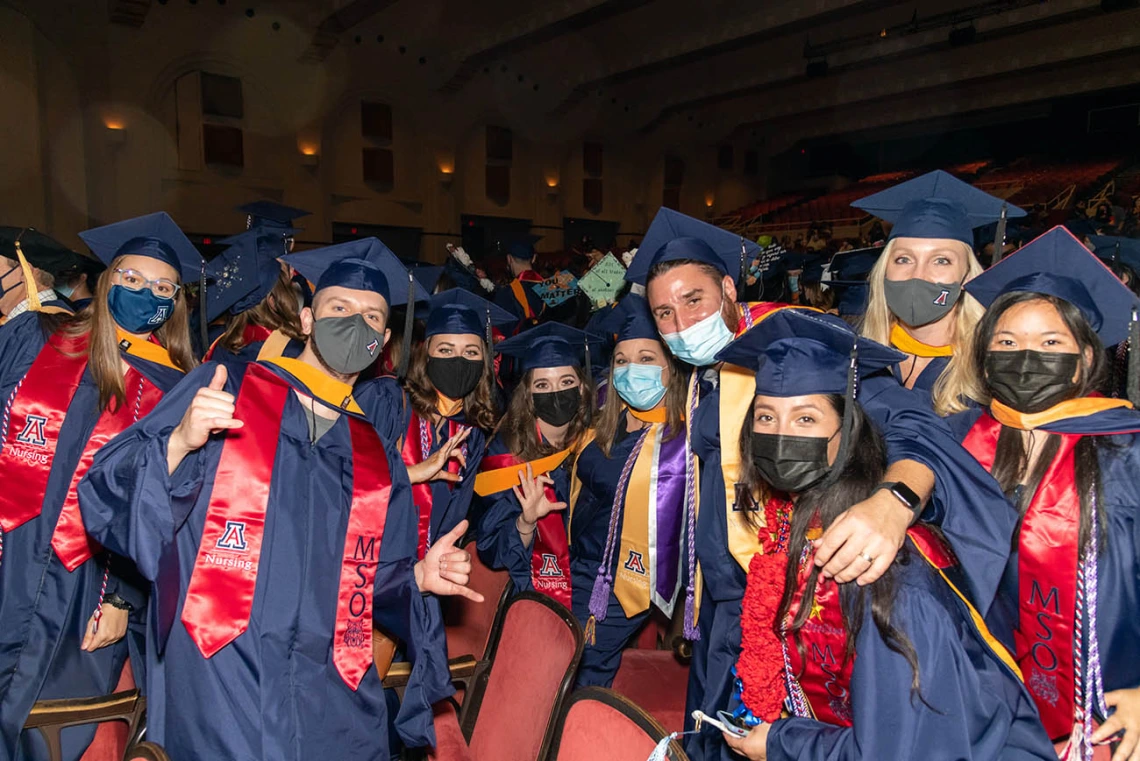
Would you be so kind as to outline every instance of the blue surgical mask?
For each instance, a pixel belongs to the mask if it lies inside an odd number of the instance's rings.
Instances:
[[[662,381],[663,367],[651,364],[626,364],[615,369],[613,373],[613,386],[622,399],[633,408],[643,411],[651,409],[659,403],[666,393],[666,388]]]
[[[663,339],[673,354],[685,362],[698,367],[714,364],[716,354],[718,353],[733,340],[733,334],[726,325],[720,309],[697,323],[679,332],[663,335]]]
[[[65,298],[70,300],[74,294],[75,286],[61,285],[56,284],[53,288],[57,293]]]
[[[789,287],[792,293],[799,293],[799,275],[789,275],[788,277]]]
[[[121,328],[129,333],[138,334],[152,332],[162,326],[171,317],[174,307],[174,299],[157,297],[149,288],[133,290],[120,285],[113,285],[108,295],[108,306],[113,319]]]

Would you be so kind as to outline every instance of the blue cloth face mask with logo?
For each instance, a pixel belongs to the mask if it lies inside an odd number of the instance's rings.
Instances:
[[[713,365],[716,355],[735,338],[726,325],[719,308],[709,316],[697,323],[679,332],[663,335],[663,339],[673,354],[685,362],[698,367]]]
[[[662,381],[663,367],[651,364],[628,364],[615,368],[613,375],[613,386],[623,400],[633,408],[644,411],[654,408],[666,394],[666,388]]]
[[[172,315],[174,307],[174,299],[158,297],[148,288],[133,290],[121,285],[112,285],[108,295],[108,307],[115,322],[128,333],[139,334],[152,332],[162,326]]]

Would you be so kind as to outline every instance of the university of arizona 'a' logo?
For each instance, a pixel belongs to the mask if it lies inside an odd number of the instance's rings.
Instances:
[[[46,438],[44,430],[47,420],[46,416],[28,414],[23,430],[16,437],[17,442],[31,446],[42,447],[46,446]]]
[[[562,577],[563,573],[557,562],[557,557],[555,554],[545,553],[542,556],[542,565],[539,572],[539,576],[544,577]]]
[[[167,321],[169,314],[169,307],[164,305],[158,307],[156,313],[148,322],[148,324],[155,325],[161,325]]]
[[[947,305],[947,302],[949,294],[950,293],[948,289],[942,289],[937,297],[934,299],[933,304],[936,305],[943,306]]]
[[[624,565],[625,569],[644,576],[646,572],[643,561],[643,554],[630,549],[628,558]]]
[[[235,521],[227,520],[225,529],[222,536],[216,541],[216,547],[220,549],[239,551],[245,551],[247,547],[245,536],[246,525],[244,521]]]
[[[376,351],[379,346],[379,342],[377,339],[373,339],[372,341],[368,343],[366,347],[371,357]]]

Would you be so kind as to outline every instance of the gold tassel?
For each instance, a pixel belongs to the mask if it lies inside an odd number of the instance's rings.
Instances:
[[[38,287],[32,271],[32,269],[23,252],[18,238],[14,244],[17,257],[22,273],[24,279],[29,307],[29,311],[37,312],[41,311],[41,305],[38,295]]]
[[[596,620],[595,615],[591,614],[586,624],[584,632],[586,644],[593,647],[596,643]]]

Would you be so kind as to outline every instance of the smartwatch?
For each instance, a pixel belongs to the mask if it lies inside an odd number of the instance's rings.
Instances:
[[[901,481],[895,482],[885,482],[878,485],[873,493],[876,493],[881,490],[887,490],[905,506],[913,512],[917,512],[922,507],[922,500],[911,488]]]

